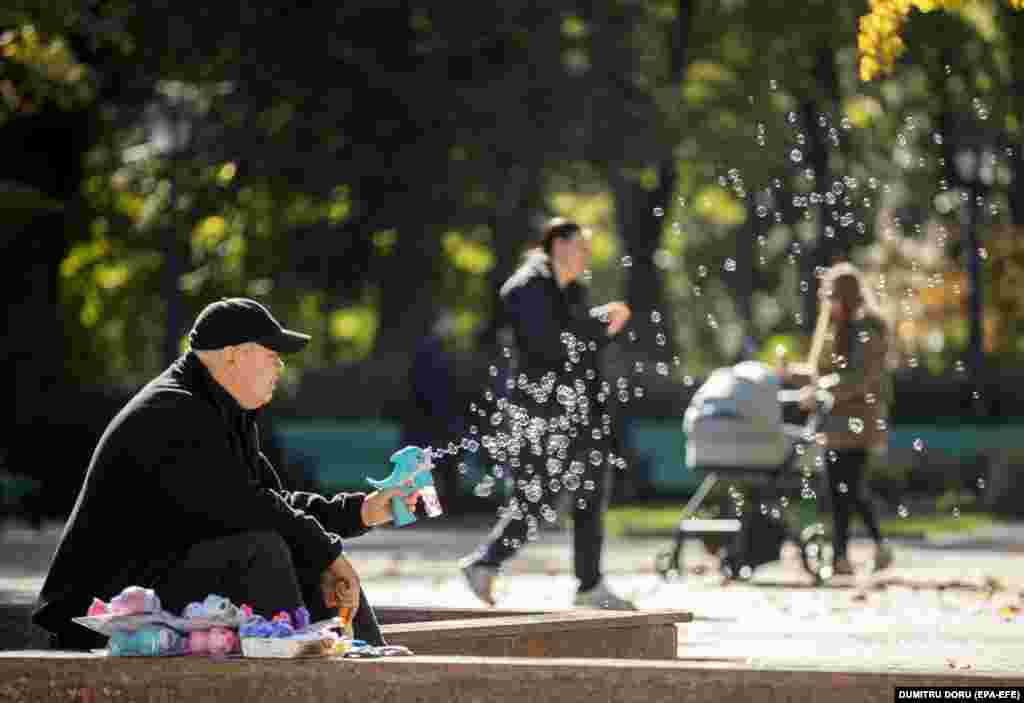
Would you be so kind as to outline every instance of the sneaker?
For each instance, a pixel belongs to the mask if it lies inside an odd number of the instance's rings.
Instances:
[[[833,574],[841,576],[851,576],[855,574],[852,566],[847,558],[843,557],[837,557],[833,563]]]
[[[592,589],[585,591],[578,591],[574,600],[574,605],[580,607],[599,608],[615,610],[637,610],[635,604],[619,596],[609,589],[606,583],[603,579]]]
[[[893,553],[891,547],[886,544],[879,544],[876,549],[875,563],[874,570],[879,571],[883,570],[891,566],[893,559]]]
[[[496,567],[477,564],[467,564],[461,568],[469,587],[478,598],[488,605],[492,606],[496,605],[495,592],[495,587],[499,571]]]

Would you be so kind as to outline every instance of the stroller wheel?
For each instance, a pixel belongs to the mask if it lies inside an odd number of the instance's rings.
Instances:
[[[655,558],[655,570],[662,579],[666,581],[675,580],[682,576],[680,561],[682,546],[681,540],[678,540],[674,545],[658,552]]]
[[[831,540],[826,536],[823,526],[818,524],[808,526],[801,531],[800,540],[802,563],[806,571],[812,575],[819,584],[829,580],[833,575],[834,550]]]
[[[727,579],[736,581],[745,582],[749,581],[753,575],[754,569],[750,564],[737,563],[736,560],[729,555],[727,549],[723,547],[722,551],[719,570],[722,576]]]

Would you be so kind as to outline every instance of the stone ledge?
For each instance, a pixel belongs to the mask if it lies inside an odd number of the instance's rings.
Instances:
[[[677,624],[692,621],[692,614],[686,611],[641,611],[574,610],[509,616],[502,615],[471,619],[439,620],[382,626],[386,639],[391,643],[405,645],[417,653],[434,654],[498,656],[627,658],[634,659],[675,659],[678,649],[679,634]]]
[[[608,701],[631,703],[677,700],[714,703],[724,700],[784,700],[793,703],[860,703],[864,701],[893,701],[895,685],[1024,686],[1024,676],[993,676],[968,672],[929,674],[762,670],[726,662],[697,664],[688,662],[590,659],[546,659],[422,656],[377,660],[217,660],[183,657],[162,659],[112,658],[94,655],[50,652],[0,652],[0,703],[26,703],[38,701],[122,701],[159,702],[188,699],[191,703],[260,703],[287,699],[300,703],[326,700],[371,703],[378,701],[416,701],[421,703],[496,700],[566,703]]]
[[[444,607],[414,607],[392,606],[375,606],[374,609],[380,624],[385,625],[452,620],[456,620],[503,617],[542,614],[563,611],[509,609],[490,607],[464,608]]]

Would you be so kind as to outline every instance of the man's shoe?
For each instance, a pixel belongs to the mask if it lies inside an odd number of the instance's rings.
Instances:
[[[635,604],[619,596],[609,589],[606,583],[603,579],[592,589],[585,591],[578,591],[574,600],[574,605],[580,607],[599,608],[615,610],[637,610]]]
[[[841,576],[851,576],[855,574],[853,568],[848,559],[844,557],[840,557],[835,559],[833,563],[833,574]]]
[[[891,566],[893,559],[893,553],[891,547],[886,544],[879,544],[876,549],[875,563],[874,570],[879,571],[883,570]]]
[[[469,587],[478,598],[488,605],[492,606],[496,605],[495,592],[495,587],[499,571],[496,567],[477,564],[467,564],[461,568]]]

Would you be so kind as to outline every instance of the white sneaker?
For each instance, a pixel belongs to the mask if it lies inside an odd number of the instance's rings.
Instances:
[[[875,565],[874,570],[879,571],[883,570],[891,566],[893,561],[893,553],[891,547],[884,543],[877,546],[876,549]]]
[[[635,604],[619,596],[609,589],[606,583],[603,579],[593,588],[587,591],[578,591],[574,600],[574,605],[579,607],[600,608],[614,610],[637,610]]]
[[[496,605],[495,587],[499,571],[496,567],[476,564],[466,564],[461,568],[469,587],[478,598],[488,605],[492,606]]]

